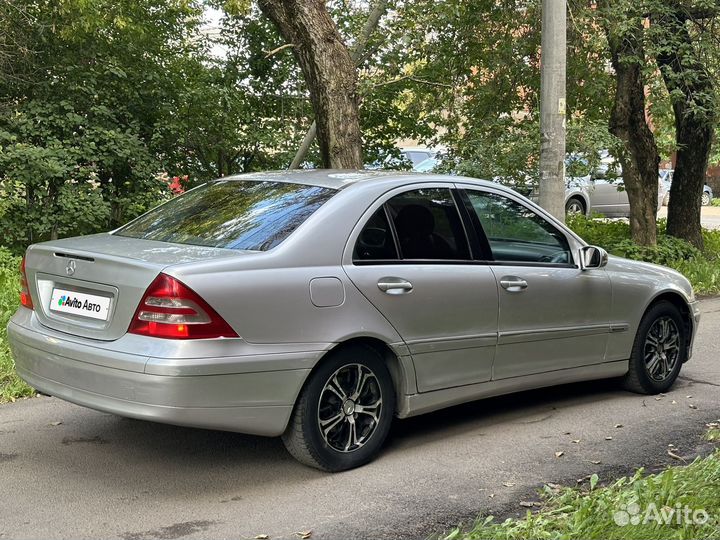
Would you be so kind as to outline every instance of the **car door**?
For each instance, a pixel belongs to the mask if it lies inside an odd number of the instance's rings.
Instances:
[[[462,194],[483,242],[487,242],[492,258],[488,263],[497,280],[499,295],[498,343],[493,370],[493,379],[501,379],[589,365],[603,362],[610,328],[611,286],[609,277],[603,269],[581,270],[575,263],[574,246],[577,242],[520,199],[498,191],[474,189],[466,185]]]
[[[415,366],[418,390],[424,392],[482,382],[490,380],[497,338],[498,292],[494,274],[488,266],[473,264],[471,251],[455,196],[447,184],[432,184],[392,191],[369,209],[352,234],[344,258],[344,269],[351,280],[362,293],[394,327],[407,345]]]
[[[611,174],[607,164],[602,164],[595,172],[592,176],[589,188],[591,204],[591,208],[593,212],[601,213],[607,216],[626,215],[629,211],[629,204],[627,195],[622,178],[617,178]]]

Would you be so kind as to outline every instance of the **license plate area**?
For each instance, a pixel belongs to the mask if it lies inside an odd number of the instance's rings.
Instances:
[[[119,300],[119,292],[116,286],[107,284],[75,279],[63,276],[57,276],[38,272],[35,279],[39,298],[40,309],[36,309],[40,322],[54,329],[70,333],[83,332],[105,332],[112,325]],[[54,294],[57,289],[73,295],[80,293],[86,295],[103,297],[109,300],[108,319],[103,319],[80,315],[70,311],[59,311],[57,303],[60,299]],[[53,296],[55,296],[55,305],[51,307]]]
[[[52,311],[70,315],[84,319],[93,319],[103,321],[108,321],[110,314],[110,308],[112,300],[110,297],[96,294],[92,294],[61,288],[53,288],[49,308]]]

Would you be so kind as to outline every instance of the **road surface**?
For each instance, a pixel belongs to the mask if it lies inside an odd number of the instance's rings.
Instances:
[[[720,207],[708,206],[703,206],[701,209],[701,223],[703,227],[711,229],[720,229]],[[658,218],[667,218],[667,207],[663,206],[658,213]]]
[[[587,383],[557,387],[473,403],[395,424],[386,449],[375,462],[360,469],[331,476],[302,466],[288,456],[279,440],[161,425],[115,417],[44,397],[0,406],[0,476],[3,488],[0,516],[0,538],[118,538],[124,540],[161,540],[207,538],[252,538],[263,533],[273,538],[297,538],[296,532],[312,531],[312,538],[422,538],[473,520],[478,514],[512,515],[526,512],[518,503],[532,498],[543,482],[572,484],[593,472],[608,480],[639,466],[655,467],[671,461],[666,452],[670,443],[680,456],[709,450],[701,438],[705,423],[720,418],[720,298],[702,302],[703,318],[693,360],[685,366],[673,391],[659,398],[629,394],[608,383]]]

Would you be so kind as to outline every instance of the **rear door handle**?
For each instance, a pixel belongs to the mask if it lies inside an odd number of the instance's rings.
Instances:
[[[402,278],[392,277],[386,277],[380,279],[377,284],[378,288],[382,291],[388,294],[403,294],[412,291],[413,287],[412,283]]]
[[[528,287],[527,281],[523,279],[516,276],[505,276],[500,279],[500,285],[509,292],[520,292],[524,290]]]

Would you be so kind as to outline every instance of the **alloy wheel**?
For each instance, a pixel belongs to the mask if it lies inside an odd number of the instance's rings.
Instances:
[[[680,332],[675,322],[672,318],[665,316],[657,319],[648,330],[644,347],[644,358],[648,376],[655,381],[661,382],[667,379],[673,372],[680,356]]]
[[[382,391],[376,375],[367,366],[355,363],[343,366],[333,373],[326,382],[320,395],[317,418],[319,430],[325,442],[333,449],[340,452],[353,452],[365,445],[375,432],[379,422],[382,406]]]
[[[567,205],[566,213],[572,215],[581,214],[585,213],[581,203],[577,201],[574,200],[569,202],[568,207]]]

